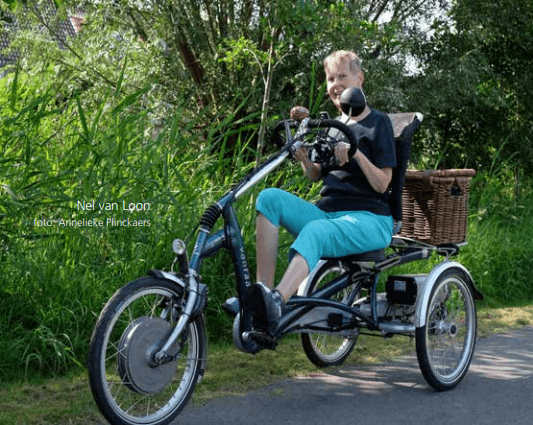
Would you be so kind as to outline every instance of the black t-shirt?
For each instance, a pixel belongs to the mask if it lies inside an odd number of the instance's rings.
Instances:
[[[341,167],[322,169],[322,179],[324,184],[320,193],[322,198],[316,206],[327,212],[350,211],[367,211],[380,215],[390,215],[390,211],[387,194],[380,194],[373,189],[355,159],[351,157],[350,162]],[[349,125],[359,143],[359,149],[377,168],[396,167],[395,143],[391,121],[387,115],[379,111],[372,109],[370,114],[359,122]],[[347,141],[344,136],[335,129],[331,129],[329,134],[341,141]]]

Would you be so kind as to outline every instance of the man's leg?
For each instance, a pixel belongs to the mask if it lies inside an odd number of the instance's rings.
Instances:
[[[336,218],[332,217],[326,220],[315,220],[304,227],[291,247],[293,258],[286,272],[277,289],[286,301],[298,290],[299,286],[322,257],[339,257],[383,248],[389,244],[392,236],[392,217],[378,216],[365,212],[339,213]]]
[[[266,331],[271,332],[276,329],[283,314],[284,304],[297,290],[301,282],[309,273],[307,262],[300,254],[295,254],[288,267],[282,280],[275,291],[260,282],[253,284],[248,288],[247,297],[247,302],[245,308],[253,319],[255,324]]]
[[[308,276],[311,268],[315,267],[321,257],[336,257],[378,249],[386,247],[390,243],[393,222],[391,217],[378,216],[365,212],[343,213],[325,220],[315,220],[310,222],[304,227],[291,247],[293,258],[282,280],[276,290],[272,291],[260,283],[254,284],[250,287],[248,294],[250,302],[255,302],[255,310],[262,326],[267,330],[271,331],[276,328],[283,313],[284,304],[297,290],[302,281]]]
[[[314,205],[296,196],[281,190],[271,188],[261,192],[258,199],[256,208],[258,213],[256,224],[257,281],[262,283],[269,288],[274,288],[275,272],[279,243],[279,226],[283,227],[296,237],[302,229],[312,220],[325,218],[326,214]]]
[[[256,223],[256,242],[257,264],[257,282],[263,282],[268,288],[273,288],[274,284],[275,272],[278,252],[279,238],[279,228],[274,225],[262,214],[258,212]]]
[[[285,302],[295,293],[296,293],[302,281],[309,275],[310,271],[307,262],[300,254],[296,253],[293,258],[288,267],[280,283],[276,289],[280,292]]]

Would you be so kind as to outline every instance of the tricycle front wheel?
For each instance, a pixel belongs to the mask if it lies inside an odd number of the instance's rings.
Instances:
[[[108,302],[100,316],[92,336],[88,358],[89,380],[94,398],[103,415],[112,425],[137,425],[141,424],[160,425],[169,424],[181,411],[191,396],[196,383],[203,372],[206,350],[205,323],[202,315],[189,323],[183,333],[171,348],[175,359],[160,365],[154,363],[154,354],[159,351],[180,317],[183,293],[183,288],[171,282],[153,277],[145,277],[130,283],[119,290]]]
[[[465,377],[472,359],[475,345],[477,325],[476,310],[472,290],[463,271],[456,269],[450,269],[443,273],[436,281],[430,295],[425,314],[426,319],[424,324],[416,329],[416,350],[420,368],[426,380],[431,386],[440,391],[448,390],[456,386]]]

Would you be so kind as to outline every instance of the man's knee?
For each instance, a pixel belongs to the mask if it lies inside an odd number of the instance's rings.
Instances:
[[[284,191],[276,188],[269,188],[261,191],[256,202],[256,210],[264,215],[269,216],[272,212],[277,211],[280,203],[280,199]]]
[[[260,192],[260,193],[256,202],[256,211],[264,216],[273,224],[278,227],[281,214],[280,206],[280,197],[283,191],[279,189],[273,188],[269,188]]]
[[[256,202],[256,208],[259,212],[261,207],[265,205],[269,206],[279,201],[280,196],[283,191],[279,189],[275,188],[269,188],[261,191]]]

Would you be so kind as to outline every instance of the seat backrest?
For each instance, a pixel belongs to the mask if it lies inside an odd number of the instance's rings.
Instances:
[[[414,113],[393,113],[388,115],[392,123],[396,145],[396,155],[397,165],[393,170],[393,174],[390,187],[389,202],[393,219],[397,222],[401,222],[402,218],[402,194],[405,181],[405,174],[411,150],[411,144],[415,131],[423,120],[423,114],[416,112]]]

